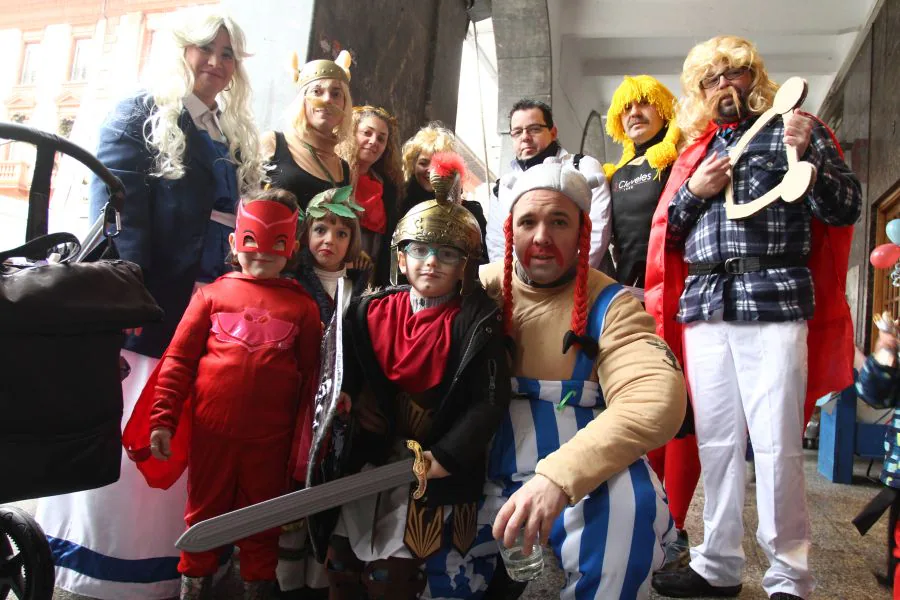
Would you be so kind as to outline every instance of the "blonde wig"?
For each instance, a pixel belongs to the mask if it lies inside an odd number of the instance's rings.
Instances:
[[[769,78],[763,61],[753,43],[737,36],[717,36],[696,46],[690,51],[685,60],[681,77],[683,96],[677,108],[677,122],[688,141],[696,139],[705,129],[710,121],[715,119],[717,108],[706,101],[701,85],[701,79],[726,69],[747,67],[751,70],[752,80],[746,100],[746,105],[751,115],[758,115],[771,107],[778,86]]]
[[[627,135],[622,124],[622,117],[627,107],[634,103],[645,101],[654,107],[668,129],[662,141],[647,149],[646,158],[651,167],[657,170],[657,175],[676,160],[678,155],[677,146],[681,132],[674,123],[676,99],[672,93],[659,81],[647,74],[633,77],[626,77],[614,93],[607,115],[606,132],[617,142],[623,145],[623,154],[618,164],[605,164],[603,169],[608,179],[619,169],[633,159],[636,152],[634,143]]]
[[[403,171],[404,177],[407,182],[414,177],[416,160],[423,151],[432,155],[438,152],[456,152],[455,141],[455,135],[441,123],[436,121],[423,127],[411,138],[404,143],[402,149]]]
[[[367,105],[354,107],[352,120],[351,135],[338,146],[337,152],[350,166],[353,177],[355,182],[358,172],[358,146],[356,136],[360,123],[366,118],[374,117],[379,119],[387,125],[388,133],[387,141],[383,155],[369,168],[380,178],[393,184],[400,195],[403,191],[404,176],[398,137],[398,126],[396,118],[383,108]]]
[[[251,110],[251,91],[248,77],[242,61],[247,55],[244,32],[228,15],[215,9],[203,7],[186,9],[173,13],[170,43],[160,55],[154,76],[147,86],[156,108],[144,125],[144,134],[147,142],[155,154],[153,175],[168,179],[180,179],[185,173],[186,136],[178,123],[184,107],[183,100],[194,88],[194,74],[185,58],[185,50],[190,46],[201,46],[211,43],[221,29],[225,29],[229,36],[235,59],[235,70],[231,82],[217,97],[220,125],[228,141],[230,157],[237,167],[238,182],[242,191],[258,188],[266,181],[259,146],[259,135]]]
[[[290,125],[294,130],[301,139],[308,126],[306,114],[306,102],[308,90],[322,79],[311,80],[301,88],[298,94],[288,107],[287,112]],[[339,145],[351,137],[353,116],[353,104],[348,84],[344,80],[339,80],[344,96],[343,116],[341,121],[332,131],[331,133]]]

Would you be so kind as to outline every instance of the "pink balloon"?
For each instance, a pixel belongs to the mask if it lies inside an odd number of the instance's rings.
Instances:
[[[900,258],[900,246],[890,243],[885,243],[874,248],[870,255],[870,262],[875,268],[882,269],[891,268]]]

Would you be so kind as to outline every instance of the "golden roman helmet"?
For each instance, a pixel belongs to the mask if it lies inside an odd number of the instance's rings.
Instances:
[[[352,62],[352,58],[348,51],[342,50],[335,60],[313,60],[300,67],[297,54],[293,53],[291,64],[295,82],[301,88],[316,80],[323,79],[337,79],[349,85],[350,81],[350,66]]]
[[[391,283],[396,285],[398,276],[398,251],[405,242],[414,241],[455,247],[465,254],[467,261],[466,273],[463,284],[463,291],[468,290],[482,252],[482,236],[480,226],[474,216],[455,199],[457,189],[464,174],[464,161],[458,154],[451,152],[435,154],[432,158],[430,180],[435,192],[435,199],[416,204],[398,223],[391,240]]]

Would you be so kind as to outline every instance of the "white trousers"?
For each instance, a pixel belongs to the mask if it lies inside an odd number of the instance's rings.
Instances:
[[[755,456],[758,519],[757,540],[771,564],[761,583],[769,596],[781,591],[808,599],[815,585],[808,566],[810,535],[803,465],[802,436],[803,405],[807,380],[807,322],[768,323],[758,322],[723,322],[720,317],[711,321],[691,323],[684,328],[685,360],[692,397],[705,495],[703,544],[691,550],[691,567],[713,585],[729,586],[741,583],[745,557],[742,548],[746,437],[748,428]]]

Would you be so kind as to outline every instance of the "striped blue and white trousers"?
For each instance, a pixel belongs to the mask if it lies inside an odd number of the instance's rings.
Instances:
[[[550,544],[566,577],[560,596],[562,600],[649,598],[651,574],[664,564],[663,544],[675,540],[676,534],[663,489],[644,457],[609,479],[575,505],[567,507],[556,520],[550,533]],[[605,407],[598,383],[581,380],[551,381],[516,378],[512,381],[514,395],[508,414],[495,437],[490,454],[489,471],[490,482],[486,487],[485,507],[499,508],[523,483],[533,477],[537,462],[557,449],[593,420]]]

